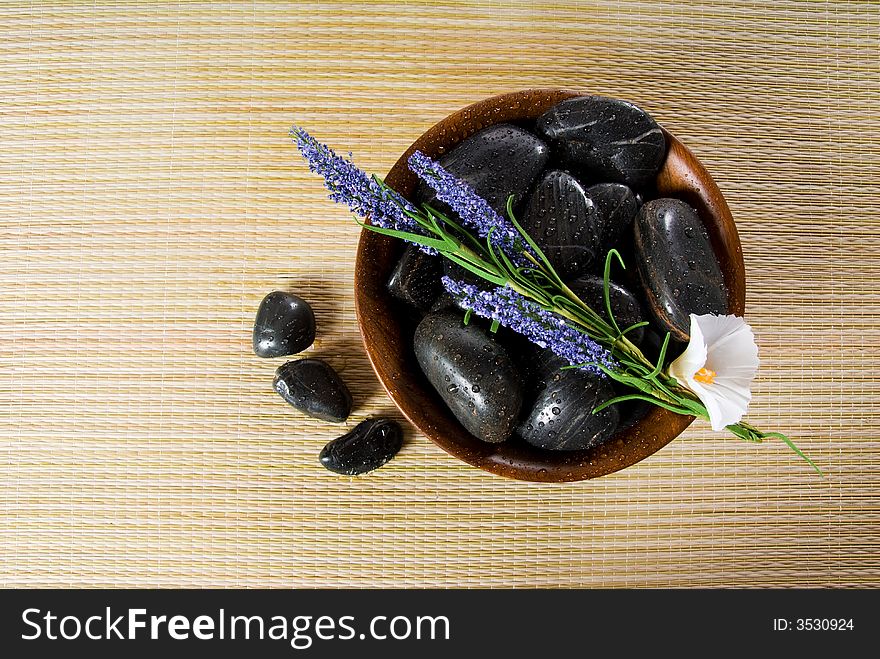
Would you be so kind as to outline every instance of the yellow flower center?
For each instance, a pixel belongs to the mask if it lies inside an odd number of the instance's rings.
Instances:
[[[706,384],[712,384],[717,374],[715,371],[703,367],[698,371],[693,376],[696,381]]]

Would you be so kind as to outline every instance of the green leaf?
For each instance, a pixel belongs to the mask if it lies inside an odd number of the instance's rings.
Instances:
[[[507,255],[503,250],[499,249],[498,253],[503,261],[506,268],[513,278],[516,276],[517,270],[516,266],[512,262]]]
[[[471,317],[473,313],[473,309],[468,308],[465,312],[463,320],[463,325],[468,325],[470,321]]]
[[[780,439],[784,442],[798,455],[803,459],[820,475],[824,477],[824,474],[821,470],[806,454],[801,451],[787,435],[777,432],[771,432],[767,433],[763,433],[763,438],[776,438]]]
[[[591,413],[595,414],[608,407],[617,403],[638,399],[644,399],[644,397],[638,394],[627,394],[612,398],[602,403],[594,408]]]
[[[611,248],[606,255],[603,276],[603,297],[608,318],[614,330],[619,337],[623,335],[615,319],[611,308],[610,297],[610,272],[612,255],[616,256],[622,268],[626,269],[618,250]]]
[[[463,240],[467,241],[472,248],[480,254],[483,250],[483,245],[467,230],[444,214],[428,204],[422,204],[422,209],[426,214],[434,217],[444,224],[452,227]]]
[[[414,243],[430,247],[442,252],[448,250],[448,245],[446,241],[431,238],[410,232],[399,230],[385,228],[367,224],[356,219],[357,224],[363,228],[380,234],[398,238]]]
[[[739,438],[745,441],[756,443],[761,443],[763,440],[759,435],[750,429],[739,425],[730,425],[725,428]]]
[[[683,408],[679,408],[673,405],[650,396],[638,394],[627,394],[629,395],[620,396],[604,403],[594,408],[593,413],[600,411],[611,404],[628,400],[642,400],[679,414],[687,416],[692,416],[689,412]]]
[[[705,407],[701,402],[691,400],[683,396],[679,398],[682,405],[690,410],[696,416],[706,419],[709,417],[708,412]]]
[[[495,265],[499,272],[505,272],[505,266],[498,257],[494,247],[491,242],[491,237],[494,230],[493,226],[489,231],[485,240],[485,244],[483,247]]]
[[[632,331],[641,327],[649,326],[651,324],[647,321],[642,321],[633,324],[629,326],[621,332],[621,336],[625,335]]]
[[[490,326],[489,331],[493,334],[497,333],[498,330],[500,326],[500,323],[498,319],[493,319]]]
[[[671,337],[671,333],[667,332],[658,357],[657,363],[653,371],[651,371],[645,378],[652,379],[657,377],[660,373],[662,371],[669,342]]]
[[[426,211],[427,215],[427,221],[428,227],[436,234],[441,236],[443,240],[453,248],[458,246],[458,243],[451,238],[451,236],[439,226],[437,219],[429,210]]]
[[[443,256],[453,262],[464,268],[468,271],[498,286],[502,286],[506,284],[507,280],[493,273],[478,266],[454,253],[444,252]]]

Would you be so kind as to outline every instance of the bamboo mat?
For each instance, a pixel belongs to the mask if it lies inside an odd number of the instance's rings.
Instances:
[[[433,587],[880,586],[878,319],[880,315],[880,6],[875,2],[617,2],[216,3],[4,3],[0,12],[0,586],[428,586]],[[276,360],[258,360],[249,349],[252,319],[261,297],[275,288],[296,291],[315,305],[320,337],[309,353],[330,359],[349,384],[358,405],[346,429],[369,415],[395,413],[368,366],[355,323],[351,277],[358,232],[346,213],[325,200],[321,185],[302,165],[286,134],[295,121],[371,170],[384,173],[413,139],[450,112],[489,95],[531,87],[565,87],[635,100],[696,152],[724,190],[740,229],[748,276],[747,314],[760,341],[762,364],[750,418],[756,425],[789,433],[829,474],[820,479],[780,444],[751,445],[716,435],[700,422],[655,456],[627,470],[592,482],[555,486],[509,482],[459,463],[409,428],[406,446],[390,464],[365,478],[336,477],[316,464],[320,447],[345,429],[305,418],[284,404],[270,389]]]

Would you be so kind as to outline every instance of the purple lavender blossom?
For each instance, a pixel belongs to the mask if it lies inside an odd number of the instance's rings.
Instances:
[[[521,254],[526,247],[519,233],[510,221],[500,215],[464,181],[457,178],[447,171],[437,162],[416,150],[408,160],[409,168],[435,191],[437,199],[447,204],[460,218],[464,227],[474,229],[484,240],[492,230],[491,239],[493,245],[504,252],[513,262],[524,266],[527,262]]]
[[[326,187],[330,192],[329,198],[335,202],[346,204],[352,212],[364,218],[370,218],[373,225],[384,228],[394,229],[425,235],[425,231],[410,217],[404,211],[415,213],[419,212],[397,192],[382,186],[350,161],[338,155],[327,146],[319,142],[300,127],[294,126],[290,133],[311,171],[324,177]],[[419,245],[422,250],[435,255],[436,250]]]
[[[485,291],[471,285],[443,276],[442,281],[446,290],[479,316],[493,320],[521,334],[540,347],[549,349],[572,365],[590,364],[580,368],[602,375],[601,370],[591,364],[601,364],[609,368],[614,368],[614,362],[609,352],[585,334],[567,324],[562,317],[544,309],[507,286]]]

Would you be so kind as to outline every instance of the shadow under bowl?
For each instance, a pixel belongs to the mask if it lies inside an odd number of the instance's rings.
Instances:
[[[403,249],[403,242],[363,229],[357,252],[355,275],[355,302],[358,321],[367,355],[382,385],[401,412],[434,443],[466,463],[505,477],[534,482],[571,482],[599,477],[633,465],[661,449],[689,426],[694,417],[680,415],[654,406],[643,419],[599,447],[581,451],[548,451],[520,442],[485,443],[465,431],[421,372],[412,348],[413,323],[402,313],[401,304],[386,292],[387,281]],[[695,156],[664,129],[668,153],[656,179],[658,196],[679,198],[695,207],[706,226],[727,285],[729,313],[744,315],[745,277],[740,243],[732,215],[717,185]],[[473,134],[496,123],[532,121],[562,100],[583,94],[565,90],[537,89],[505,94],[485,99],[450,115],[428,130],[408,148],[384,179],[389,186],[411,199],[419,182],[407,166],[407,159],[416,149],[436,159]]]

